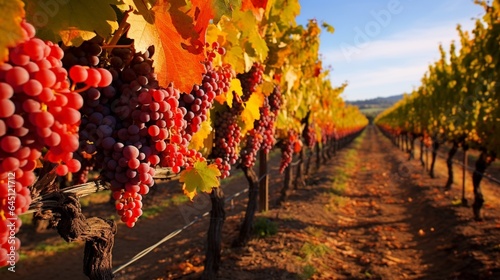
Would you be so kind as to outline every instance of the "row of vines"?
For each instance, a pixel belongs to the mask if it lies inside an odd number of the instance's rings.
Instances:
[[[0,36],[0,266],[13,266],[18,259],[19,240],[14,236],[22,224],[18,216],[30,211],[40,218],[48,219],[66,241],[85,240],[84,273],[92,279],[112,279],[110,256],[117,222],[94,217],[87,218],[82,215],[78,199],[82,195],[101,189],[110,189],[120,221],[133,228],[142,214],[143,199],[158,177],[178,177],[183,184],[183,192],[192,199],[199,192],[209,192],[212,199],[214,216],[223,198],[219,180],[229,176],[234,168],[241,168],[250,179],[258,153],[268,154],[273,147],[282,150],[280,172],[289,168],[294,154],[303,154],[306,149],[319,148],[357,134],[367,123],[367,119],[354,107],[345,104],[340,96],[347,84],[335,87],[330,84],[328,71],[323,69],[319,54],[321,28],[333,33],[331,25],[310,20],[307,26],[298,25],[295,20],[300,11],[298,0],[232,0],[228,1],[174,0],[94,0],[84,1],[62,0],[9,0],[0,2],[4,16]],[[205,269],[210,273],[216,270],[220,249],[216,238],[223,220],[223,212],[219,224],[210,229],[208,238],[215,238],[213,247],[209,244]],[[99,176],[95,182],[87,182],[90,172],[98,172]]]
[[[453,182],[452,159],[460,147],[465,152],[470,148],[475,149],[481,152],[476,164],[472,179],[474,188],[474,196],[473,211],[476,219],[481,219],[481,208],[484,202],[480,184],[484,173],[500,152],[500,90],[499,86],[500,62],[500,1],[495,0],[490,4],[484,1],[477,2],[485,8],[485,15],[476,21],[475,27],[470,33],[462,30],[460,26],[456,27],[460,36],[460,49],[452,42],[448,56],[441,45],[439,48],[441,55],[440,59],[431,65],[421,81],[421,85],[399,102],[377,117],[376,122],[384,131],[395,136],[401,135],[410,139],[412,148],[414,140],[421,137],[423,143],[428,147],[432,147],[433,160],[431,164],[430,174],[434,177],[433,168],[437,152],[440,146],[446,143],[450,146],[447,162],[450,176],[447,185],[448,189]]]

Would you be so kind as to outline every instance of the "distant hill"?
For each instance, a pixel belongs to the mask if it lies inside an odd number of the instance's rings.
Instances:
[[[402,99],[403,98],[403,94],[399,94],[401,95],[397,95],[386,97],[379,97],[372,99],[361,100],[355,101],[347,101],[347,103],[358,106],[360,109],[371,108],[381,108],[379,107],[387,108],[391,106],[396,102]]]
[[[399,94],[401,95],[397,95],[386,97],[379,97],[372,99],[361,100],[355,101],[347,101],[348,104],[351,104],[359,107],[361,112],[363,113],[371,120],[377,116],[380,113],[391,106],[395,103],[403,98],[403,94]]]

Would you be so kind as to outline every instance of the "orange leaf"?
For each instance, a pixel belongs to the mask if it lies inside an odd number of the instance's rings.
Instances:
[[[267,4],[268,0],[244,0],[243,2],[242,0],[242,5],[241,10],[244,11],[251,10],[255,17],[260,21],[262,20],[263,12],[265,11]]]
[[[132,25],[127,35],[135,41],[135,46],[138,51],[145,51],[149,46],[154,45],[156,49],[155,63],[154,65],[160,85],[166,86],[171,82],[183,92],[190,92],[194,84],[200,83],[205,69],[202,63],[205,59],[204,47],[205,43],[205,34],[210,20],[213,16],[211,5],[212,1],[193,0],[190,10],[186,6],[185,0],[159,0],[151,7],[143,1],[133,1],[136,12],[130,15],[128,22]]]
[[[300,153],[301,150],[303,145],[301,140],[298,140],[294,142],[293,147],[294,153]]]

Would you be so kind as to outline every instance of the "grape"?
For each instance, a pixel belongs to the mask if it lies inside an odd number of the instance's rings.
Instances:
[[[96,87],[99,86],[101,79],[101,74],[97,69],[89,68],[91,69],[87,69],[87,78],[85,81],[86,84],[92,86],[92,87]],[[76,67],[75,65],[74,67]]]
[[[43,69],[45,70],[41,70],[35,73],[35,79],[41,83],[41,84],[44,88],[48,88],[53,87],[57,80],[56,74],[51,70],[49,69]]]
[[[0,99],[7,99],[12,97],[14,92],[13,88],[10,84],[2,82],[0,82]]]
[[[74,65],[69,71],[69,76],[73,82],[78,83],[85,82],[87,79],[89,75],[87,69],[86,69],[82,66],[78,65]]]
[[[15,105],[11,100],[7,99],[0,99],[0,118],[5,118],[9,117],[13,115],[15,111]]]
[[[42,92],[43,88],[42,84],[38,81],[33,79],[31,79],[23,85],[23,90],[26,95],[31,96],[36,96],[40,94]]]
[[[30,77],[28,71],[24,68],[20,66],[15,66],[8,70],[5,74],[5,82],[9,84],[14,88],[22,85],[29,81]]]
[[[0,146],[2,149],[4,151],[8,153],[13,153],[17,151],[21,146],[21,142],[19,138],[14,136],[6,136],[2,138],[0,142]]]

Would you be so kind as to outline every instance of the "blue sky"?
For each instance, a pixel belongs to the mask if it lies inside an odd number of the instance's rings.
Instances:
[[[321,52],[324,67],[330,65],[333,69],[330,75],[334,85],[339,85],[346,80],[350,83],[342,96],[347,100],[356,100],[382,97],[411,92],[416,87],[430,64],[439,58],[438,46],[441,42],[447,51],[452,40],[458,41],[457,24],[462,25],[463,30],[471,30],[474,25],[474,19],[484,14],[483,9],[470,0],[324,0],[300,0],[301,12],[297,20],[299,24],[307,24],[308,19],[315,19],[319,22],[325,21],[335,27],[334,35],[323,30],[321,37]]]

